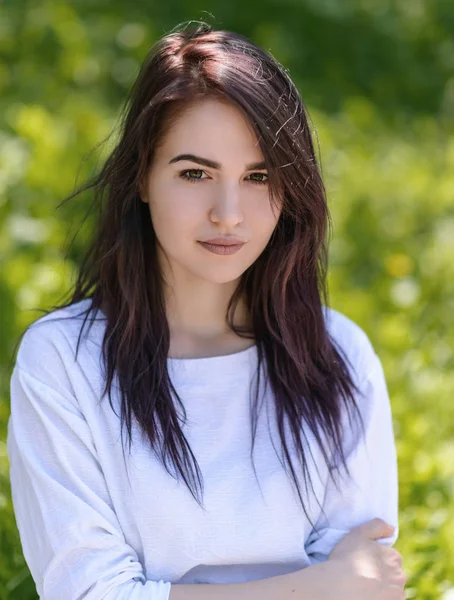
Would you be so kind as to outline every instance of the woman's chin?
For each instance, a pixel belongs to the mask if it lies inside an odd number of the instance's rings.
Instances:
[[[218,266],[212,267],[202,270],[200,268],[192,272],[195,276],[206,281],[217,284],[227,284],[239,280],[239,279],[246,269],[238,265],[236,267],[232,266],[220,265]]]

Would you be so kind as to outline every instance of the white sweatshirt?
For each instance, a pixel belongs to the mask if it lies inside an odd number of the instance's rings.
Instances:
[[[345,419],[344,447],[352,479],[344,474],[339,493],[330,478],[319,446],[306,426],[306,454],[314,488],[306,492],[301,468],[300,487],[309,514],[320,530],[316,536],[303,511],[291,478],[287,475],[273,409],[274,401],[268,386],[257,429],[253,456],[257,474],[256,480],[250,456],[251,446],[249,388],[257,361],[256,345],[235,354],[204,358],[168,359],[169,372],[189,417],[183,429],[203,475],[205,512],[195,501],[186,486],[168,474],[133,421],[133,444],[129,455],[126,432],[124,428],[125,453],[121,445],[119,393],[113,386],[114,413],[102,391],[101,345],[105,322],[100,311],[87,339],[83,334],[76,363],[75,351],[83,314],[92,300],[83,301],[39,318],[22,338],[11,379],[11,406],[7,442],[13,504],[24,556],[42,600],[168,600],[172,583],[223,583],[255,580],[296,571],[327,558],[334,545],[353,527],[377,516],[397,527],[393,536],[379,541],[392,546],[398,535],[398,498],[396,453],[390,404],[382,366],[365,333],[346,316],[326,308],[327,330],[345,351],[364,396],[357,396],[364,420],[366,437],[355,435]],[[295,452],[289,427],[286,436],[291,452]],[[74,319],[55,321],[50,319],[72,315]],[[323,517],[317,498],[327,518]]]

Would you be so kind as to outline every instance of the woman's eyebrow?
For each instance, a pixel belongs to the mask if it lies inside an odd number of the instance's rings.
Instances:
[[[211,168],[217,169],[221,169],[221,164],[215,161],[205,158],[201,157],[191,154],[181,154],[176,156],[169,161],[169,164],[184,160],[188,160]],[[266,169],[266,165],[264,161],[259,162],[246,165],[245,170],[261,170]]]

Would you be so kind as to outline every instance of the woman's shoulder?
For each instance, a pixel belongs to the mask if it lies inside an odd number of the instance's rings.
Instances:
[[[38,379],[51,379],[58,378],[65,371],[70,361],[74,362],[76,349],[84,321],[87,314],[87,310],[91,308],[91,299],[84,299],[71,305],[53,310],[37,319],[27,326],[20,339],[15,363],[17,367],[22,369]],[[92,333],[90,339],[95,341],[98,334]],[[90,323],[91,312],[87,318],[86,328]],[[100,317],[96,316],[95,326],[100,321]]]
[[[364,376],[376,363],[377,355],[368,335],[356,322],[342,313],[332,308],[324,307],[325,322],[327,330],[331,339],[334,343],[336,347],[348,361],[351,366],[354,370],[355,375],[360,378]]]

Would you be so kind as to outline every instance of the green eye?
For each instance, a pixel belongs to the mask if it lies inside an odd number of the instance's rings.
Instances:
[[[191,169],[180,172],[180,177],[188,181],[193,182],[199,181],[202,180],[203,171],[199,169]]]
[[[264,184],[268,183],[268,176],[266,173],[262,173],[256,172],[258,173],[253,173],[248,177],[251,177],[251,181],[258,184]],[[258,179],[255,178],[258,177]]]

